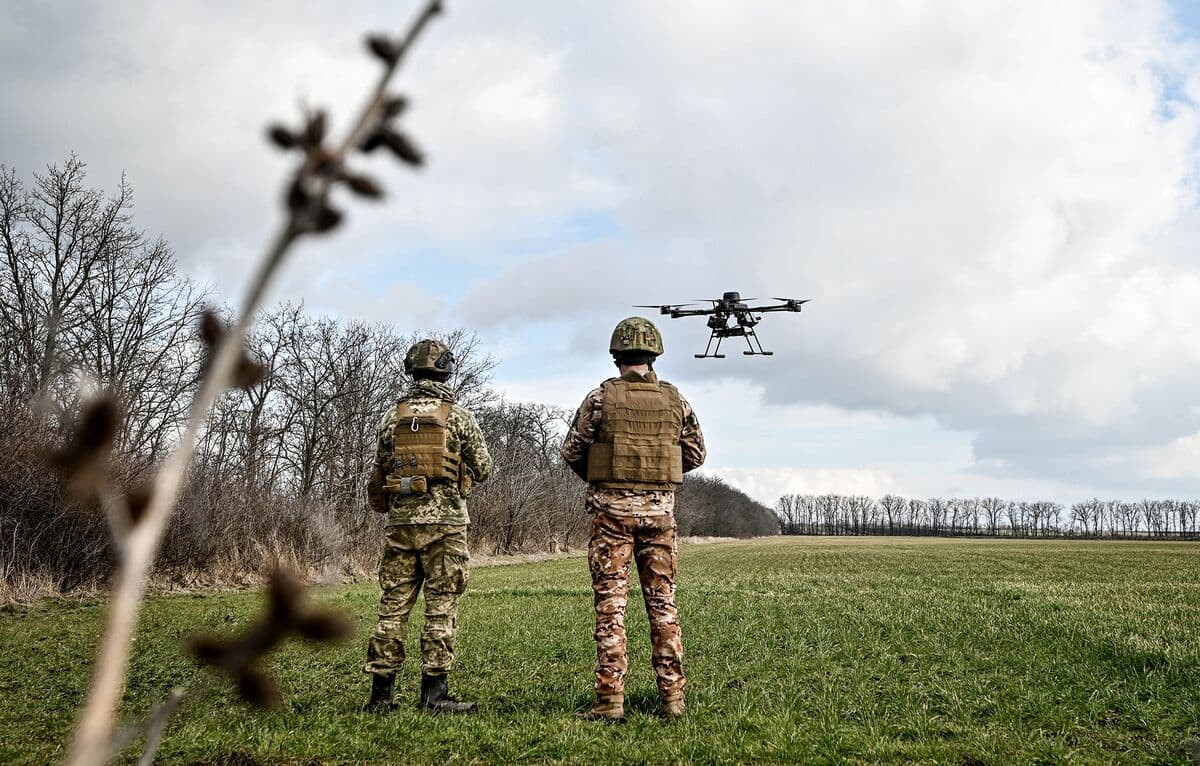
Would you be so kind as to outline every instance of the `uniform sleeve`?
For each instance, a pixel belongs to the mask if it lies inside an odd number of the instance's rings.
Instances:
[[[384,489],[385,479],[393,451],[393,420],[392,411],[388,411],[383,418],[378,426],[377,439],[377,448],[373,467],[366,489],[368,507],[373,511],[385,514],[389,509],[388,499]]]
[[[595,439],[598,420],[603,403],[603,388],[596,388],[586,396],[574,416],[563,442],[560,452],[567,465],[586,482],[586,465],[588,451]]]
[[[461,455],[463,462],[471,472],[475,481],[481,482],[487,479],[493,468],[493,460],[488,449],[484,435],[474,416],[467,410],[460,407],[455,407],[462,420],[462,431],[460,435]]]
[[[683,470],[688,472],[702,465],[706,458],[706,449],[703,434],[697,416],[689,403],[681,396],[683,415],[683,425],[681,431],[680,442],[682,454]]]

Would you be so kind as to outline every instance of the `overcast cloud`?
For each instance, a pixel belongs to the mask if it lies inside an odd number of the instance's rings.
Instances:
[[[768,502],[782,490],[1076,496],[1200,495],[1200,216],[1196,211],[1200,90],[1196,30],[1178,19],[1169,3],[1062,2],[746,3],[455,3],[417,50],[403,85],[415,102],[408,125],[432,158],[421,175],[384,170],[392,196],[385,206],[354,209],[347,232],[301,251],[276,292],[324,311],[418,327],[469,325],[503,358],[498,380],[506,395],[572,405],[610,368],[603,355],[609,329],[637,303],[674,302],[739,288],[745,295],[814,298],[802,315],[772,315],[760,328],[771,359],[693,360],[704,341],[703,324],[670,323],[662,369],[696,404],[712,446],[711,469]],[[260,141],[265,122],[294,116],[298,100],[330,106],[343,119],[373,70],[359,45],[363,30],[402,27],[413,8],[393,3],[129,3],[101,7],[17,2],[0,6],[0,161],[27,172],[76,150],[108,188],[125,169],[137,192],[139,224],[170,239],[189,271],[231,301],[276,216],[277,183],[287,166]]]

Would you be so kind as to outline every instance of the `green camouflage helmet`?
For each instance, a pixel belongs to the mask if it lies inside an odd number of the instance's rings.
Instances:
[[[623,320],[616,325],[611,337],[609,352],[615,355],[630,352],[640,352],[652,354],[657,356],[665,353],[661,334],[656,326],[650,320],[640,317],[630,317]]]
[[[453,373],[455,365],[454,355],[446,345],[439,341],[431,339],[424,339],[411,346],[405,358],[404,366],[405,372],[411,375],[421,373],[438,377],[447,377]]]

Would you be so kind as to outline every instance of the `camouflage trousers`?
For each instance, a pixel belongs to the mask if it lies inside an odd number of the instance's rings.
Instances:
[[[420,591],[424,588],[425,604],[424,624],[421,635],[422,673],[435,675],[450,672],[454,658],[457,601],[467,586],[469,558],[465,525],[437,524],[414,524],[388,527],[379,578],[383,593],[378,611],[379,622],[369,642],[365,672],[383,675],[393,674],[400,668],[405,656],[404,645],[409,617]]]
[[[625,617],[629,587],[629,566],[632,559],[636,564],[650,626],[653,664],[660,696],[666,701],[683,697],[685,682],[682,666],[683,653],[680,626],[674,598],[677,563],[676,522],[673,514],[645,517],[614,516],[597,510],[592,516],[592,532],[589,548],[589,564],[593,585],[596,623],[594,636],[597,644],[596,691],[599,696],[623,695],[625,676],[628,668]]]

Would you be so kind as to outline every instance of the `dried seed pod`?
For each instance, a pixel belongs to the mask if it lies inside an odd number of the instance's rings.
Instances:
[[[338,226],[341,222],[343,218],[343,214],[339,211],[329,206],[324,206],[315,214],[312,223],[312,231],[319,233],[327,232]]]
[[[153,496],[153,486],[149,483],[141,483],[126,492],[125,501],[129,517],[130,526],[136,526],[144,517]]]
[[[310,150],[309,156],[309,164],[314,174],[331,178],[336,177],[340,174],[341,163],[333,154],[319,147]]]
[[[401,51],[399,46],[390,38],[381,34],[373,34],[368,36],[366,41],[369,49],[373,54],[389,65],[393,65],[398,60]]]
[[[121,425],[122,416],[120,407],[110,394],[101,394],[84,405],[74,430],[65,446],[49,454],[48,462],[64,473],[70,493],[80,500],[92,501],[106,483],[104,471],[105,462],[112,450]]]
[[[203,664],[214,665],[220,665],[226,654],[226,647],[225,642],[215,636],[206,634],[190,635],[185,642],[185,646],[189,653],[198,661]]]
[[[260,668],[259,661],[290,635],[297,635],[308,640],[333,641],[348,637],[353,631],[349,620],[332,611],[314,608],[308,602],[304,587],[296,576],[288,570],[276,568],[269,577],[266,611],[255,622],[238,635],[225,639],[203,634],[189,637],[186,644],[192,655],[201,663],[215,667],[233,678],[243,699],[250,704],[260,707],[272,707],[280,701],[277,683]]]
[[[318,147],[323,141],[326,134],[327,126],[327,113],[323,110],[318,109],[309,116],[305,129],[304,142],[308,147]]]
[[[279,703],[279,690],[275,682],[263,671],[255,666],[251,665],[243,668],[237,675],[237,684],[239,693],[246,702],[254,707],[265,708],[273,708]]]
[[[405,134],[389,130],[383,132],[383,141],[392,152],[401,160],[410,165],[418,167],[424,164],[424,155]]]
[[[297,177],[289,184],[285,200],[288,209],[294,212],[306,206],[311,201],[311,196],[308,191],[302,177]]]
[[[408,99],[402,96],[392,96],[385,99],[382,104],[382,111],[384,119],[392,119],[403,113],[408,108]]]
[[[300,145],[300,138],[283,126],[278,124],[273,124],[268,129],[268,138],[278,147],[286,150],[295,148]]]
[[[351,637],[354,628],[348,619],[337,613],[329,611],[316,611],[302,617],[296,627],[297,633],[302,637],[308,640],[325,642],[341,640]]]
[[[261,381],[265,375],[266,369],[262,364],[243,355],[239,361],[233,375],[233,386],[247,391]]]
[[[116,401],[109,394],[102,394],[85,405],[74,440],[74,445],[82,453],[108,452],[112,447],[121,423],[121,411]]]
[[[384,130],[376,130],[365,137],[361,142],[359,148],[365,153],[370,154],[385,144]]]
[[[206,309],[201,314],[199,325],[199,334],[206,347],[210,353],[214,350],[225,333],[225,329],[221,321],[213,311]]]
[[[290,626],[303,599],[303,586],[293,573],[281,568],[276,568],[271,574],[269,586],[269,600],[270,618],[273,624],[283,623]]]
[[[383,189],[381,185],[371,177],[364,175],[345,174],[344,179],[348,187],[357,195],[373,199],[377,199],[383,197]]]

